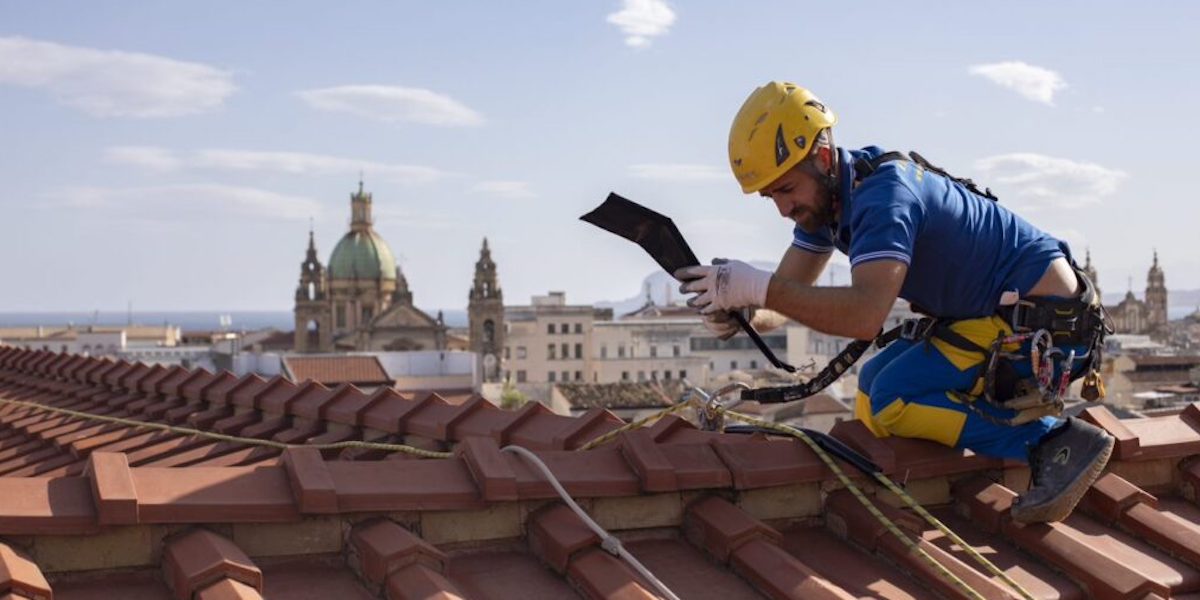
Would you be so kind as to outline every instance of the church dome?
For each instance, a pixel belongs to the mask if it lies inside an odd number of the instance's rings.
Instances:
[[[329,279],[396,280],[396,263],[391,250],[385,241],[372,229],[349,231],[337,244],[330,257],[327,272]]]

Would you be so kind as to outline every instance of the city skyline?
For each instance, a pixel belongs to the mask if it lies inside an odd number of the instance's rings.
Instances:
[[[770,79],[792,79],[815,90],[840,116],[837,143],[915,149],[950,171],[990,186],[1008,207],[1070,243],[1079,260],[1088,248],[1106,291],[1140,290],[1155,248],[1171,291],[1200,289],[1200,262],[1190,235],[1200,211],[1188,199],[1187,142],[1174,132],[1195,129],[1200,84],[1182,76],[1200,45],[1190,34],[1200,10],[1190,5],[1144,14],[1019,3],[1005,8],[865,5],[817,16],[788,4],[609,2],[560,10],[536,4],[448,12],[433,6],[328,6],[297,2],[283,16],[274,7],[218,3],[202,7],[148,6],[126,11],[83,4],[69,23],[41,5],[0,3],[0,109],[7,114],[0,247],[9,257],[0,312],[124,310],[128,302],[148,310],[288,310],[311,222],[322,261],[345,231],[360,172],[375,199],[376,229],[391,245],[421,307],[465,307],[479,242],[488,237],[506,297],[518,302],[553,289],[582,304],[634,296],[652,265],[639,251],[576,220],[614,190],[673,217],[700,256],[774,262],[788,244],[790,226],[762,199],[742,196],[724,164],[725,136],[735,109],[750,90]],[[760,33],[763,14],[822,21],[801,35]]]

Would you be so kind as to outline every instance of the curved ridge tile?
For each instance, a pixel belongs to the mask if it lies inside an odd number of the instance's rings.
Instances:
[[[166,578],[172,589],[176,598],[180,600],[192,600],[193,594],[225,579],[231,579],[251,587],[261,593],[263,585],[262,572],[237,545],[225,538],[205,529],[195,529],[165,543],[162,564]]]
[[[52,598],[53,594],[50,586],[38,566],[31,560],[5,543],[0,542],[0,593],[15,594],[19,597],[30,598]]]

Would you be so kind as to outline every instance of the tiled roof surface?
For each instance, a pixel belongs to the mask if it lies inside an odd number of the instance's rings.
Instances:
[[[327,385],[335,385],[346,383],[361,385],[374,385],[389,384],[391,380],[379,361],[375,356],[333,356],[287,356],[283,359],[295,382],[310,380]]]
[[[655,590],[623,561],[608,552],[530,464],[500,448],[513,443],[533,450],[597,522],[623,539],[626,548],[681,598],[960,598],[962,593],[947,585],[868,514],[807,447],[794,440],[698,431],[684,419],[671,415],[590,451],[573,450],[623,422],[600,408],[575,418],[553,415],[536,403],[508,413],[477,397],[455,407],[430,394],[407,398],[387,389],[369,396],[356,389],[150,366],[0,347],[0,598],[283,598],[654,598]],[[838,423],[832,435],[869,457],[963,537],[1039,598],[1200,598],[1200,511],[1194,495],[1200,480],[1200,405],[1191,405],[1175,416],[1120,421],[1098,406],[1083,415],[1117,437],[1113,462],[1074,514],[1062,523],[1018,527],[1008,516],[1012,500],[1028,479],[1027,469],[917,441],[875,438],[857,421]],[[294,443],[366,439],[453,450],[452,458],[429,459],[357,449],[324,453],[312,448],[267,449],[68,417],[13,400]],[[981,572],[955,545],[860,477],[857,481],[926,552],[989,599],[1014,597],[997,579]]]
[[[569,383],[555,384],[558,390],[573,408],[646,408],[665,407],[671,404],[668,398],[677,397],[682,390],[682,383],[675,380],[665,380],[660,382]]]

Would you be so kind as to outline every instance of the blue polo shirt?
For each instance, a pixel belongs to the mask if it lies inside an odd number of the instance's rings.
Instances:
[[[809,252],[828,253],[835,248],[849,256],[852,267],[874,260],[887,259],[905,262],[909,269],[899,295],[936,316],[961,319],[993,315],[1004,291],[1016,290],[1023,298],[1042,276],[1053,259],[1070,255],[1066,244],[1039,229],[996,202],[971,193],[962,185],[903,160],[886,162],[856,185],[854,181],[854,161],[871,159],[885,152],[873,146],[858,150],[839,149],[842,208],[839,222],[814,235],[795,227],[793,245]]]

